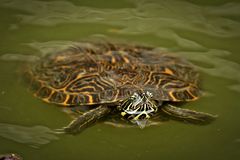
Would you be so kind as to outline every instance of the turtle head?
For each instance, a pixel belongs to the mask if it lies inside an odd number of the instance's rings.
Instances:
[[[157,110],[156,102],[154,101],[153,96],[151,92],[145,91],[147,92],[142,92],[138,93],[136,92],[131,96],[122,102],[121,106],[120,107],[121,111],[121,115],[125,117],[131,121],[131,122],[136,123],[138,124],[140,128],[144,128],[148,119],[154,114]]]

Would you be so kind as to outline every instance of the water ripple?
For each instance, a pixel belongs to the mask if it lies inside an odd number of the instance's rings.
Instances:
[[[163,33],[171,31],[175,28],[180,28],[189,29],[208,34],[209,35],[223,37],[234,37],[240,35],[240,22],[228,17],[240,15],[240,3],[228,3],[217,6],[199,6],[189,2],[172,0],[166,1],[151,2],[147,1],[138,1],[132,0],[136,7],[132,8],[109,9],[103,8],[96,8],[84,6],[78,6],[66,1],[52,1],[52,2],[36,0],[37,1],[27,0],[2,0],[2,5],[8,8],[17,9],[23,11],[29,14],[18,14],[17,16],[21,19],[21,23],[25,23],[41,25],[54,25],[62,23],[83,23],[98,22],[113,25],[123,26],[123,29],[119,30],[119,33],[135,34],[150,33],[148,32],[154,33],[162,37],[166,36],[168,39],[171,34],[164,35]]]
[[[0,136],[5,138],[8,139],[12,140],[16,142],[30,145],[32,147],[36,148],[40,146],[41,145],[46,144],[54,140],[58,140],[58,136],[54,135],[55,132],[48,128],[44,126],[39,126],[27,127],[13,124],[1,123],[0,124]]]

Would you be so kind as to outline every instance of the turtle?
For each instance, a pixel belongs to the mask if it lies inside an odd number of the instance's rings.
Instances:
[[[201,95],[199,80],[199,74],[192,64],[185,59],[175,55],[148,46],[131,44],[102,42],[90,42],[72,46],[64,50],[49,54],[42,57],[36,62],[27,65],[24,73],[28,80],[35,96],[46,102],[69,108],[77,107],[82,108],[87,106],[89,109],[72,121],[68,126],[64,127],[64,132],[73,134],[81,132],[84,129],[110,115],[118,115],[123,119],[142,128],[144,128],[149,120],[160,112],[170,117],[186,121],[190,121],[207,123],[215,119],[216,115],[182,108],[178,104],[184,103],[197,100]]]

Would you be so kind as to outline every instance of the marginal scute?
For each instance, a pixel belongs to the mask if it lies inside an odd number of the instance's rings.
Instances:
[[[63,103],[64,102],[66,97],[65,93],[61,92],[57,92],[55,91],[51,96],[49,99],[49,101],[56,103]]]
[[[42,87],[42,86],[41,82],[34,80],[31,82],[31,89],[36,92]]]
[[[50,88],[46,87],[42,87],[42,89],[41,87],[37,93],[37,96],[43,98],[47,98],[51,95],[52,91]]]
[[[92,105],[106,103],[113,103],[121,101],[127,98],[137,91],[147,91],[151,92],[156,100],[165,101],[189,101],[197,99],[200,95],[198,80],[198,74],[191,64],[185,60],[168,54],[157,51],[150,47],[123,44],[105,43],[92,43],[84,46],[75,46],[66,50],[49,55],[41,59],[36,63],[28,66],[26,72],[27,77],[36,96],[47,102],[54,103],[66,106]]]

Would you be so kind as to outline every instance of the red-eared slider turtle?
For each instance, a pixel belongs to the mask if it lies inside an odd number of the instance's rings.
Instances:
[[[192,120],[198,122],[208,122],[216,116],[206,113],[198,112],[174,106],[178,102],[184,102],[197,100],[200,94],[199,85],[199,76],[190,63],[180,58],[171,55],[167,53],[162,53],[149,47],[131,45],[104,43],[92,43],[85,46],[76,46],[57,53],[48,55],[31,65],[27,67],[26,73],[36,96],[48,103],[52,103],[68,107],[83,106],[87,106],[91,109],[80,116],[65,128],[65,132],[75,133],[104,117],[111,114],[120,114],[126,119],[143,127],[147,120],[153,116],[158,112],[163,112],[171,116],[184,120]]]

